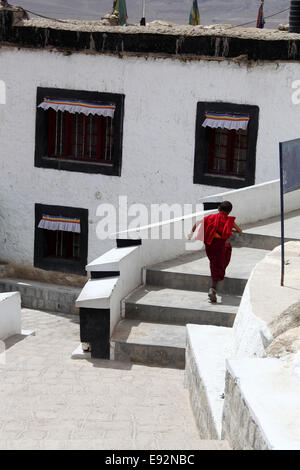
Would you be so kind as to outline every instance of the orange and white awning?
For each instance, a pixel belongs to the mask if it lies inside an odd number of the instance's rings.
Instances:
[[[241,129],[243,130],[247,130],[248,125],[250,118],[248,115],[241,115],[213,113],[207,112],[205,115],[205,119],[202,125],[204,127],[219,128],[231,130],[237,130]]]
[[[66,111],[73,114],[78,113],[82,113],[86,115],[90,114],[95,115],[109,117],[113,118],[116,107],[116,104],[103,103],[89,102],[77,100],[59,99],[52,99],[44,98],[41,104],[38,105],[38,108],[45,110],[52,109],[56,111]]]
[[[63,231],[79,233],[81,232],[80,223],[80,219],[66,218],[58,216],[43,215],[38,225],[38,228],[49,230],[58,231]]]

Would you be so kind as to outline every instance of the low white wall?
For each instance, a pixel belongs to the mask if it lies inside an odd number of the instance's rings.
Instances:
[[[233,205],[233,215],[236,216],[238,223],[245,224],[251,223],[266,219],[271,217],[280,215],[280,180],[278,179],[272,181],[244,188],[209,196],[205,199],[208,201],[222,201],[229,200]],[[288,193],[284,196],[285,208],[286,213],[299,209],[300,190]]]
[[[266,358],[262,359],[248,358],[238,359],[234,358],[226,361],[226,382],[222,438],[228,440],[232,448],[236,450],[300,450],[300,409],[299,405],[300,383],[299,378],[294,375],[293,364],[288,361],[274,358]]]
[[[19,292],[14,292],[10,293],[0,293],[0,340],[3,340],[13,335],[21,333],[21,298]]]
[[[273,322],[290,306],[300,301],[300,293],[299,289],[300,277],[300,242],[289,242],[285,244],[285,254],[288,264],[285,269],[285,278],[284,287],[280,287],[281,275],[281,246],[277,247],[256,265],[247,283],[233,328],[234,332],[234,357],[264,357],[266,347],[274,340],[269,325]]]

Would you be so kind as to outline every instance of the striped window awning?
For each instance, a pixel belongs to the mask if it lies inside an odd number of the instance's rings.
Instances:
[[[66,111],[73,114],[78,113],[82,113],[86,115],[90,114],[95,115],[109,117],[113,118],[116,107],[116,104],[102,103],[96,103],[76,100],[60,99],[52,99],[44,98],[42,102],[37,107],[45,110],[52,109],[56,111]]]
[[[58,231],[63,231],[79,233],[81,232],[80,223],[80,219],[66,218],[59,216],[55,216],[43,215],[38,225],[38,228],[49,230]]]
[[[241,129],[243,130],[247,130],[248,125],[250,118],[248,115],[227,114],[213,113],[207,112],[205,115],[205,119],[202,125],[204,127],[219,128],[231,130],[237,130]]]

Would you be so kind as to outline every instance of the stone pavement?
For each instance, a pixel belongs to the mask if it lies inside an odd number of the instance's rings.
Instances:
[[[226,449],[226,443],[200,440],[190,405],[187,391],[184,387],[184,371],[164,368],[154,368],[103,360],[75,360],[70,358],[72,352],[78,345],[79,330],[78,317],[68,315],[48,313],[35,310],[22,309],[22,328],[35,331],[36,335],[23,339],[15,337],[7,341],[6,364],[0,364],[0,449],[46,449],[163,450]]]

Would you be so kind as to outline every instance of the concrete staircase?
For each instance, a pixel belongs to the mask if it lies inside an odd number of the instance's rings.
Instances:
[[[280,217],[274,217],[244,227],[243,234],[234,238],[231,242],[233,249],[231,261],[224,280],[218,287],[218,304],[212,304],[208,301],[207,294],[210,284],[210,276],[209,263],[204,252],[191,252],[170,261],[147,267],[145,274],[146,283],[129,296],[123,303],[123,318],[116,327],[111,338],[111,343],[116,359],[142,363],[149,365],[185,368],[186,332],[185,324],[214,325],[228,329],[232,328],[245,286],[253,268],[269,252],[281,243]],[[300,210],[285,214],[285,241],[300,240]]]
[[[271,236],[249,233],[245,233],[232,241],[233,249],[231,262],[226,274],[226,278],[218,287],[218,304],[211,304],[208,299],[207,292],[210,285],[210,275],[209,264],[204,252],[192,252],[170,261],[148,267],[145,274],[146,284],[139,288],[124,300],[122,319],[116,327],[111,338],[111,343],[116,360],[130,361],[155,366],[164,366],[176,368],[185,368],[186,324],[212,325],[229,328],[233,326],[234,321],[246,283],[254,266],[272,249],[280,243],[280,238]]]

